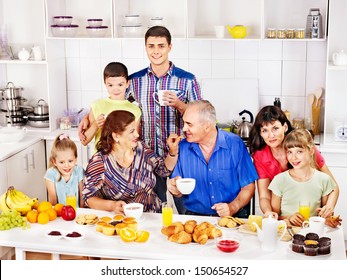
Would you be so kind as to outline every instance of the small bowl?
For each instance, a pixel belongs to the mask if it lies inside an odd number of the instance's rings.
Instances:
[[[125,25],[135,25],[139,24],[140,15],[133,14],[129,14],[124,16],[125,18]]]
[[[56,25],[51,25],[52,34],[56,37],[74,37],[76,34],[79,26],[77,25],[68,25],[64,26]]]
[[[123,206],[123,208],[124,212],[127,217],[133,217],[137,220],[139,220],[141,217],[143,213],[143,204],[139,203],[130,203]]]
[[[138,37],[142,36],[142,25],[140,24],[136,24],[138,25],[122,25],[122,32],[124,37]]]
[[[87,26],[86,28],[87,32],[90,37],[103,37],[107,34],[108,28],[107,26]]]
[[[102,26],[103,20],[104,19],[87,19],[87,21],[89,25],[89,27],[98,27]]]
[[[220,237],[215,238],[215,243],[217,248],[221,251],[226,253],[230,253],[234,252],[239,248],[241,240],[241,238],[239,235],[235,234],[225,234],[223,231],[223,235]]]
[[[72,16],[54,16],[53,19],[54,24],[57,25],[65,26],[67,25],[71,25],[73,18]]]
[[[176,185],[178,189],[182,194],[187,195],[191,193],[194,189],[196,184],[196,180],[193,178],[181,178],[176,180]]]

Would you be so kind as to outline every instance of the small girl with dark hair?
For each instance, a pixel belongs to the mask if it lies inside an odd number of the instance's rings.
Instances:
[[[297,226],[301,226],[305,218],[298,212],[300,201],[308,201],[310,205],[310,216],[315,216],[321,207],[326,206],[331,207],[331,205],[327,205],[329,196],[333,191],[335,184],[334,180],[328,175],[316,169],[315,152],[315,144],[309,131],[305,129],[295,129],[286,136],[283,143],[283,147],[285,151],[288,162],[292,168],[275,176],[268,188],[272,191],[271,204],[273,211],[279,215],[279,219],[288,219],[291,224]]]
[[[66,205],[66,196],[68,195],[75,194],[77,203],[76,207],[83,207],[81,194],[83,183],[84,171],[82,167],[77,165],[77,148],[75,143],[71,140],[67,134],[62,134],[57,136],[53,144],[50,157],[49,166],[44,177],[48,195],[48,201],[54,205],[58,203]]]

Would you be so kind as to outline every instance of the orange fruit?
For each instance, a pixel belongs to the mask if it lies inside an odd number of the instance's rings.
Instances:
[[[38,212],[35,210],[30,210],[27,214],[26,216],[28,221],[31,223],[36,223],[38,220]]]
[[[65,206],[63,204],[59,203],[57,203],[54,207],[55,212],[56,210],[57,216],[61,216],[62,208]]]
[[[57,213],[52,207],[50,210],[49,208],[46,212],[49,216],[49,220],[52,221],[56,219],[57,217]]]
[[[49,214],[46,212],[42,212],[38,214],[38,223],[43,224],[45,224],[49,222]]]
[[[117,236],[118,235],[120,235],[120,230],[123,228],[127,227],[127,225],[123,223],[120,223],[115,226]]]
[[[135,241],[138,242],[145,242],[149,239],[150,233],[147,231],[140,230],[142,231],[137,231],[136,233],[136,237]]]
[[[119,234],[121,238],[124,242],[131,242],[135,240],[136,238],[136,232],[130,228],[126,227],[121,229]]]
[[[44,212],[50,209],[52,209],[52,207],[53,207],[51,203],[47,201],[42,201],[38,206],[37,211],[40,213]]]

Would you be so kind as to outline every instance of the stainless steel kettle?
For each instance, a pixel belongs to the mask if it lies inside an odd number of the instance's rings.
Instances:
[[[253,125],[252,126],[253,120],[253,115],[250,111],[244,110],[239,113],[239,116],[241,116],[246,113],[247,114],[249,115],[250,119],[250,121],[249,122],[245,120],[245,117],[242,117],[243,122],[239,125],[238,130],[238,135],[243,139],[248,139],[251,129]]]

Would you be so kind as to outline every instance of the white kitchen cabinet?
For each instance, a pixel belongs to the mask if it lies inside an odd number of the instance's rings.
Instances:
[[[340,152],[322,152],[327,165],[332,173],[337,182],[339,186],[340,191],[338,200],[337,204],[335,208],[335,212],[337,215],[341,215],[342,219],[345,220],[345,216],[347,212],[347,184],[346,186],[347,178],[347,152],[342,153]],[[342,223],[344,234],[344,239],[347,240],[347,224],[345,221]]]
[[[6,160],[7,182],[7,186],[13,186],[23,192],[27,195],[31,197],[36,197],[40,200],[47,200],[47,194],[43,178],[46,171],[45,158],[45,150],[44,141],[42,140],[11,157]]]

